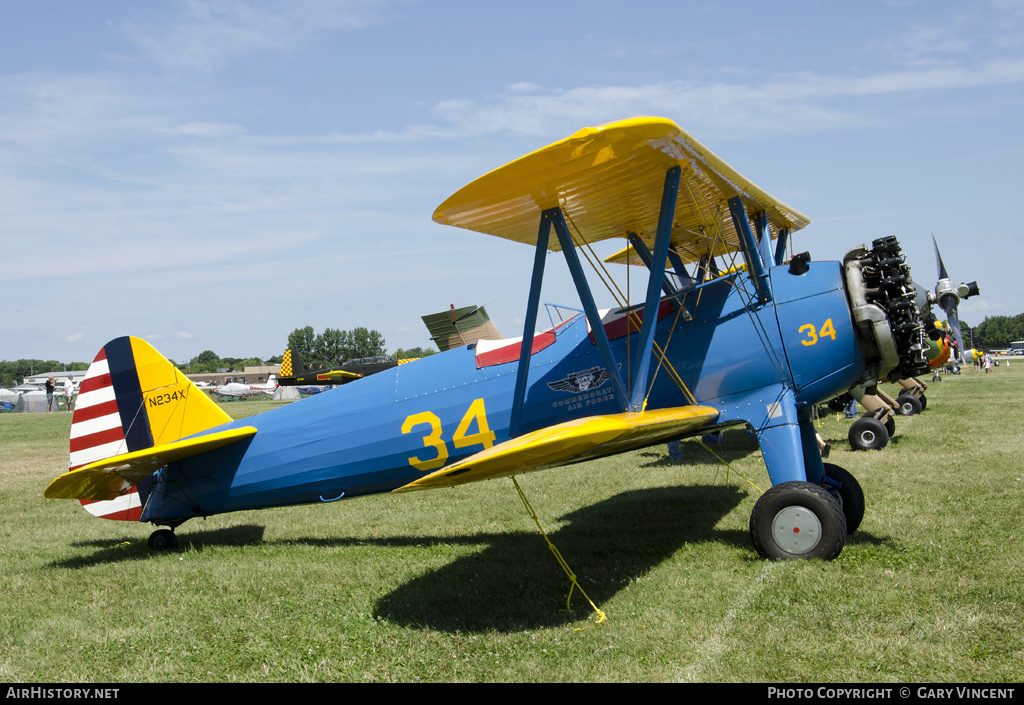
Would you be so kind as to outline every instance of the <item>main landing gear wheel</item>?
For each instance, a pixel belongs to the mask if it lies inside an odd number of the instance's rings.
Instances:
[[[792,481],[774,486],[758,499],[750,518],[750,535],[756,551],[764,558],[776,560],[812,559],[832,560],[842,552],[847,534],[847,525],[843,510],[836,498],[824,488],[808,482]]]
[[[178,548],[178,539],[172,530],[162,529],[152,533],[148,540],[148,547],[158,551],[173,550]]]
[[[887,445],[889,438],[889,434],[884,425],[872,416],[865,416],[854,421],[850,428],[848,438],[853,450],[881,449]]]
[[[894,417],[891,415],[889,415],[887,420],[884,425],[889,438],[890,439],[894,437],[895,433],[896,426]]]
[[[851,535],[860,527],[865,511],[865,500],[862,488],[852,474],[840,466],[829,463],[824,463],[826,479],[823,485],[839,502],[846,520],[847,530],[847,535]]]
[[[898,406],[897,408],[900,415],[907,416],[914,415],[923,411],[923,404],[917,397],[907,394],[899,396],[896,401]]]

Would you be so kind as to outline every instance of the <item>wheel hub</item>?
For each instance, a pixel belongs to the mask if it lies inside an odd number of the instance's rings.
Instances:
[[[777,513],[772,522],[772,533],[778,546],[788,553],[795,555],[801,555],[813,550],[820,540],[822,535],[821,524],[817,516],[807,508],[799,506],[791,506],[783,509]]]

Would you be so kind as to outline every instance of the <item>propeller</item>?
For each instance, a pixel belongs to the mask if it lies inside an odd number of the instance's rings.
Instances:
[[[938,280],[935,287],[934,300],[946,313],[947,321],[954,334],[959,351],[964,351],[960,324],[958,316],[958,305],[961,300],[980,293],[977,282],[963,283],[955,287],[951,282],[941,257],[937,243],[933,234],[933,243],[936,255],[938,274]]]

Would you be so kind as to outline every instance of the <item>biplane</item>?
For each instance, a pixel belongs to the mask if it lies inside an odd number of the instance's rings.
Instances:
[[[332,502],[377,493],[444,487],[576,463],[734,425],[749,425],[756,434],[772,485],[756,502],[750,520],[751,541],[759,554],[772,559],[835,558],[864,515],[864,495],[853,475],[836,465],[822,463],[811,419],[811,406],[863,382],[912,376],[925,365],[923,335],[898,243],[891,237],[851,249],[842,262],[812,261],[806,253],[784,261],[788,237],[809,222],[807,217],[759,189],[669,119],[635,118],[578,132],[482,176],[453,194],[434,213],[434,221],[523,243],[535,249],[522,337],[459,346],[315,397],[233,422],[148,344],[130,336],[106,344],[88,371],[72,427],[71,468],[47,487],[46,497],[81,499],[95,515],[164,525],[149,540],[155,549],[175,545],[174,528],[195,517],[262,507]],[[596,242],[624,237],[647,271],[644,300],[600,310],[581,262]],[[582,306],[556,319],[550,304],[545,306],[551,325],[538,331],[541,289],[549,259],[564,259]]]

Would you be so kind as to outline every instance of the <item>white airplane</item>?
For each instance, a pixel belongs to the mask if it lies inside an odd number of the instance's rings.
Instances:
[[[214,388],[211,393],[220,396],[225,396],[242,398],[261,395],[271,395],[276,391],[279,386],[275,375],[271,375],[266,384],[248,384],[233,382],[227,384],[223,386]]]

